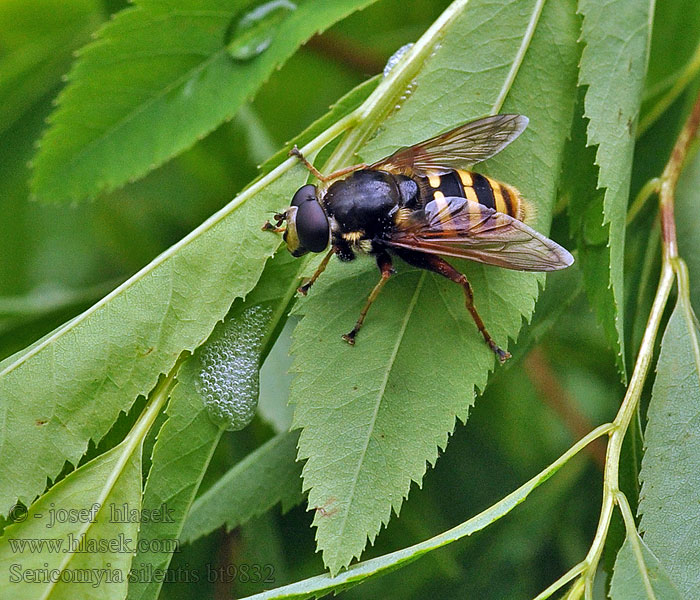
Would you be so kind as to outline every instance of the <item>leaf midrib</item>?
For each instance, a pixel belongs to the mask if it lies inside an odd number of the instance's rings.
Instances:
[[[191,79],[217,59],[226,51],[226,47],[224,46],[205,59],[195,67],[185,72],[179,77],[163,88],[156,94],[138,106],[104,131],[100,136],[92,140],[88,143],[68,161],[67,166],[72,167],[84,157],[95,145],[100,143],[130,122],[146,110],[155,103],[160,100],[187,80]],[[192,55],[191,51],[172,55]]]
[[[118,482],[123,473],[127,463],[132,459],[135,451],[141,452],[140,439],[135,443],[130,440],[125,440],[125,442],[114,448],[116,454],[118,454],[115,465],[110,472],[110,476],[103,485],[97,498],[96,503],[100,504],[100,508],[95,517],[103,512],[104,503]],[[83,524],[79,529],[80,533],[74,539],[83,539],[98,521],[96,517],[94,521],[90,521]],[[68,552],[58,568],[63,573],[68,566],[75,557],[76,552]],[[60,577],[52,581],[42,596],[42,600],[49,599],[58,582],[60,582]]]
[[[380,390],[379,396],[365,442],[352,481],[352,486],[349,496],[348,507],[344,512],[340,528],[341,537],[345,530],[347,520],[355,493],[358,477],[365,458],[371,436],[386,386],[410,317],[416,304],[419,293],[423,286],[427,272],[423,271],[415,292],[412,298],[398,334]],[[491,114],[496,114],[502,107],[510,91],[522,64],[533,37],[543,9],[545,0],[537,0],[524,35],[502,87],[494,103]]]
[[[521,42],[510,69],[499,94],[494,103],[491,114],[497,114],[501,109],[510,91],[522,64],[525,56],[530,45],[544,6],[545,0],[537,0]]]
[[[400,327],[397,333],[396,340],[390,356],[383,380],[377,392],[377,400],[375,404],[375,408],[368,431],[354,475],[352,479],[352,486],[348,498],[347,508],[344,512],[340,527],[341,535],[345,530],[347,520],[356,490],[356,486],[361,468],[364,462],[371,437],[379,410],[393,366],[397,356],[410,318],[417,302],[418,297],[423,286],[427,272],[422,272],[414,293],[408,306]]]

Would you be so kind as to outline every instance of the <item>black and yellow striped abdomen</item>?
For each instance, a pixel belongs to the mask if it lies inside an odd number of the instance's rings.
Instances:
[[[527,217],[527,206],[517,190],[513,187],[481,174],[459,169],[437,175],[432,175],[420,178],[419,185],[423,202],[425,203],[447,197],[464,197],[524,222]]]

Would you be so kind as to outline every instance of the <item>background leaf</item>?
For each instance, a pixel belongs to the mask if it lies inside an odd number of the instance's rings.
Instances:
[[[211,337],[180,368],[167,411],[168,418],[159,431],[144,492],[143,504],[145,509],[154,510],[166,505],[172,519],[162,522],[152,521],[143,524],[139,531],[139,539],[144,549],[135,556],[134,567],[141,576],[129,586],[128,600],[157,599],[163,580],[151,575],[169,567],[173,549],[159,549],[159,540],[180,539],[190,541],[221,526],[226,518],[238,511],[236,523],[229,519],[230,528],[264,512],[281,500],[286,510],[300,501],[299,467],[293,463],[297,435],[289,434],[291,441],[282,436],[253,453],[232,469],[233,481],[224,476],[193,506],[193,501],[223,433],[210,416],[202,398],[199,378],[202,367],[199,358],[215,336]],[[299,264],[284,250],[268,261],[257,285],[245,300],[236,301],[223,323],[219,324],[215,332],[226,327],[252,307],[269,309],[270,317],[263,328],[249,333],[260,336],[262,344],[260,359],[269,351],[275,332],[286,317],[288,306],[297,286]],[[188,533],[182,529],[191,508],[195,512],[194,521],[199,520],[199,533]],[[216,496],[216,510],[204,497]],[[233,496],[228,503],[223,501],[226,490]],[[269,500],[261,503],[261,497],[266,491]],[[204,514],[194,508],[204,505]],[[246,484],[253,489],[241,490]]]
[[[264,193],[239,207],[235,201],[90,309],[39,344],[30,352],[4,364],[0,376],[0,422],[2,429],[0,464],[7,475],[0,486],[0,506],[9,507],[17,497],[29,502],[44,489],[46,478],[55,478],[66,460],[75,464],[85,451],[89,439],[99,440],[115,420],[120,411],[127,410],[138,395],[144,395],[154,386],[159,374],[170,370],[181,352],[194,349],[208,337],[216,323],[227,313],[233,299],[247,294],[259,279],[265,262],[279,243],[279,238],[259,229],[270,211],[284,205],[292,193],[306,178],[305,169],[297,166],[264,189]],[[29,458],[22,448],[30,443],[36,452]]]
[[[649,598],[642,574],[642,568],[649,581],[656,600],[679,600],[683,597],[673,583],[657,558],[635,531],[637,543],[641,546],[643,558],[643,565],[639,564],[632,549],[630,542],[627,538],[618,553],[612,578],[609,597],[613,600],[639,600]]]
[[[29,507],[25,519],[6,528],[0,543],[0,569],[5,575],[0,583],[0,587],[8,596],[29,599],[74,599],[76,584],[81,586],[81,597],[87,599],[117,599],[125,597],[128,581],[128,575],[139,525],[138,521],[128,519],[127,514],[141,509],[141,461],[143,440],[148,427],[137,426],[122,443],[70,474]],[[153,405],[142,418],[145,425],[154,417]],[[55,575],[40,577],[41,572],[62,574],[57,580]],[[113,511],[114,508],[123,511],[124,517]]]
[[[640,530],[647,545],[660,559],[684,598],[692,598],[700,595],[700,573],[697,568],[700,558],[700,455],[700,434],[697,425],[700,414],[700,352],[698,348],[699,333],[690,313],[691,309],[686,299],[681,296],[664,333],[651,400],[648,411],[648,422],[645,433],[645,450],[640,477],[642,484],[639,508],[641,516]]]
[[[640,106],[650,43],[653,2],[633,0],[618,0],[601,4],[592,0],[579,0],[579,11],[583,16],[581,39],[584,44],[580,66],[579,85],[586,86],[584,116],[588,119],[587,138],[589,146],[597,146],[596,163],[599,168],[598,187],[606,189],[603,198],[595,196],[588,201],[580,197],[570,207],[573,217],[580,219],[579,254],[589,297],[597,312],[616,354],[618,367],[625,381],[623,311],[623,266],[625,221],[634,146],[634,134]]]
[[[483,388],[494,360],[463,307],[462,291],[450,282],[397,265],[399,270],[373,308],[354,348],[343,345],[339,335],[350,329],[377,275],[373,268],[360,262],[352,265],[331,265],[299,310],[305,315],[294,334],[295,378],[290,396],[295,407],[294,427],[301,427],[299,459],[308,459],[303,471],[305,488],[310,488],[309,506],[316,509],[317,542],[332,573],[347,565],[388,520],[392,509],[398,511],[412,481],[421,482],[427,462],[435,463],[438,447],[444,447],[458,415],[464,421],[476,390]],[[536,227],[546,231],[556,185],[556,169],[570,125],[576,53],[576,24],[571,3],[545,4],[537,2],[506,2],[497,16],[486,2],[470,2],[415,81],[415,90],[361,154],[362,160],[375,160],[399,146],[412,143],[486,112],[519,112],[529,115],[530,125],[520,140],[492,161],[489,172],[518,186],[527,198],[537,199]],[[464,265],[475,291],[476,305],[495,339],[502,345],[519,331],[523,316],[530,318],[541,277],[474,265]],[[426,349],[425,342],[438,333],[440,338],[440,353]],[[542,95],[549,99],[546,110],[535,100]],[[513,34],[505,38],[497,34],[504,26]],[[545,81],[536,76],[543,70],[549,74]],[[466,92],[479,88],[478,96]]]
[[[284,599],[303,600],[307,598],[319,598],[332,592],[337,593],[370,578],[385,574],[402,567],[435,550],[471,535],[506,515],[522,502],[537,488],[546,481],[589,442],[580,440],[553,463],[541,472],[489,508],[451,529],[422,542],[401,550],[352,565],[345,571],[334,577],[327,573],[280,588],[256,595],[250,599],[263,600]],[[591,433],[589,439],[594,439],[597,434]]]
[[[58,0],[37,0],[29,5],[21,0],[5,0],[0,7],[0,30],[4,31],[0,45],[0,72],[4,75],[0,81],[0,134],[12,124],[32,105],[55,87],[55,73],[64,73],[69,68],[74,48],[89,40],[89,35],[99,24],[102,16],[100,3],[95,0],[76,0],[67,4]]]
[[[230,119],[241,105],[252,97],[260,86],[306,39],[352,12],[370,4],[372,0],[339,0],[331,3],[314,0],[304,0],[279,23],[267,49],[254,59],[238,62],[229,55],[226,44],[227,31],[256,5],[251,1],[232,3],[226,0],[182,0],[166,3],[155,0],[139,0],[134,7],[123,11],[100,31],[99,40],[85,48],[69,77],[71,83],[59,97],[59,108],[51,118],[51,127],[42,140],[41,149],[36,158],[32,189],[40,199],[57,202],[76,201],[111,190],[139,177],[190,146],[225,120]]]
[[[279,434],[264,444],[233,467],[209,489],[197,499],[189,513],[180,538],[185,542],[191,542],[224,525],[228,531],[244,523],[254,516],[262,514],[280,502],[284,513],[301,501],[301,465],[295,464],[298,435],[295,431]]]

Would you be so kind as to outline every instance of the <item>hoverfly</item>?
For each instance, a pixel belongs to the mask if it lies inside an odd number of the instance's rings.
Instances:
[[[437,273],[457,283],[464,289],[467,308],[487,344],[503,363],[511,355],[494,343],[474,305],[472,290],[467,278],[441,257],[455,257],[521,271],[550,271],[570,267],[574,259],[567,250],[525,224],[529,210],[528,204],[513,186],[465,169],[495,155],[519,136],[529,123],[522,115],[502,114],[473,121],[413,146],[401,149],[374,164],[357,164],[324,176],[294,147],[289,154],[297,156],[321,183],[318,187],[311,184],[303,185],[294,195],[289,208],[275,215],[276,227],[267,222],[262,229],[283,231],[288,250],[296,257],[312,252],[328,251],[315,273],[297,290],[304,296],[335,254],[342,261],[352,261],[359,252],[375,256],[381,276],[368,298],[353,329],[342,337],[352,345],[371,305],[393,272],[392,256],[396,256],[413,266]]]

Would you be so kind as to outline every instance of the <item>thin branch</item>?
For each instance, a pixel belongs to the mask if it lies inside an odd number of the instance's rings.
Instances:
[[[544,600],[550,597],[555,592],[571,581],[585,570],[586,566],[585,562],[581,562],[576,565],[542,592],[535,597],[534,600]]]
[[[528,377],[548,406],[555,411],[574,439],[579,439],[592,430],[593,426],[585,415],[578,410],[574,400],[560,382],[553,370],[548,359],[539,347],[535,347],[525,359],[526,371]],[[605,444],[601,438],[592,443],[586,448],[586,452],[591,456],[599,467],[602,472],[605,466]]]
[[[696,48],[692,57],[682,70],[680,74],[675,74],[676,81],[666,94],[651,108],[640,122],[637,131],[637,138],[641,137],[659,118],[680,95],[686,88],[700,70],[700,43]]]
[[[565,599],[566,600],[579,600],[583,594],[584,590],[584,586],[583,579],[579,578],[572,586],[570,590]]]
[[[606,539],[615,504],[619,504],[624,518],[627,507],[621,506],[624,501],[619,486],[619,469],[622,444],[630,423],[636,411],[652,360],[657,335],[674,280],[678,274],[680,295],[687,295],[689,287],[683,262],[678,256],[674,210],[675,190],[681,172],[700,125],[700,98],[699,94],[674,146],[667,164],[661,176],[658,187],[662,242],[662,268],[659,282],[628,388],[613,424],[607,449],[604,474],[602,506],[597,529],[592,543],[584,561],[585,567],[569,594],[571,598],[579,598],[582,586],[586,600],[593,600],[593,584]]]
[[[694,103],[693,108],[675,144],[661,178],[660,195],[660,212],[662,237],[664,244],[665,259],[671,260],[678,256],[674,210],[675,191],[678,180],[691,144],[695,139],[700,121],[700,94]]]
[[[330,58],[343,65],[363,75],[381,73],[387,60],[372,48],[367,46],[358,44],[347,38],[331,33],[325,33],[311,38],[304,46],[309,49]]]

